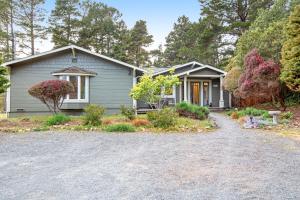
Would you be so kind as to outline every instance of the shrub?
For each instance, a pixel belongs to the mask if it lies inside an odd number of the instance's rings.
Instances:
[[[178,115],[177,114],[174,110],[175,109],[169,108],[165,108],[163,109],[158,111],[150,112],[147,113],[147,117],[150,122],[154,125],[154,127],[164,128],[168,128],[172,126],[175,126]]]
[[[239,117],[248,115],[251,116],[263,116],[263,115],[267,117],[268,116],[269,116],[268,112],[267,110],[263,110],[257,109],[250,107],[246,107],[248,108],[238,111],[238,113]]]
[[[85,125],[87,125],[96,126],[101,125],[102,121],[101,120],[103,116],[105,111],[104,107],[93,104],[89,104],[91,105],[86,106],[84,110],[85,112],[85,117],[84,122],[85,120]]]
[[[238,119],[239,117],[237,112],[232,112],[231,114],[231,118],[234,119]]]
[[[285,112],[281,114],[281,118],[284,119],[285,119],[289,120],[293,118],[293,113],[289,111],[290,112]]]
[[[46,122],[46,125],[51,126],[56,125],[60,125],[70,121],[72,119],[68,116],[63,114],[58,114],[54,115],[48,118]]]
[[[74,89],[73,84],[69,82],[64,80],[48,80],[39,83],[31,87],[28,91],[29,94],[34,97],[38,99],[47,106],[50,111],[56,113],[59,111],[67,94],[73,93]]]
[[[176,105],[177,112],[178,112],[180,116],[183,116],[198,119],[203,119],[207,118],[207,117],[209,113],[209,109],[206,107],[204,107],[192,104],[186,102],[182,102]]]
[[[149,126],[150,124],[150,122],[146,119],[134,119],[132,122],[133,125],[137,127],[144,126]]]
[[[110,132],[135,132],[135,128],[132,125],[128,124],[113,124],[115,125],[110,125],[105,128],[105,131]]]
[[[123,115],[130,120],[136,119],[135,118],[136,110],[133,108],[124,106],[123,104],[120,108],[121,112],[122,116]]]

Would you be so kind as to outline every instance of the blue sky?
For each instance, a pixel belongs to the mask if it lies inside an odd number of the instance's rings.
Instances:
[[[129,28],[131,28],[137,20],[143,19],[143,20],[147,21],[148,30],[150,34],[154,35],[154,42],[150,49],[158,48],[158,45],[165,42],[165,38],[172,29],[173,25],[176,21],[179,16],[185,15],[189,17],[191,21],[198,21],[200,14],[200,5],[198,0],[103,0],[99,1],[116,8],[123,14],[123,19],[126,23]],[[45,0],[45,7],[49,14],[54,7],[55,0]],[[51,44],[45,45],[47,46]]]

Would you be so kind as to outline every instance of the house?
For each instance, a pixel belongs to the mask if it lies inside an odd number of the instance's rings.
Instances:
[[[120,105],[132,106],[139,108],[145,107],[145,104],[136,101],[130,98],[129,94],[131,89],[136,83],[139,77],[148,72],[147,70],[90,51],[74,45],[71,45],[43,53],[4,63],[8,70],[11,85],[7,92],[6,99],[6,110],[9,117],[22,115],[45,114],[49,113],[48,108],[38,100],[28,94],[28,89],[35,84],[44,80],[57,79],[63,79],[72,82],[75,88],[75,93],[68,95],[63,104],[62,110],[70,114],[79,114],[87,104],[98,104],[104,106],[109,114],[119,112]],[[183,83],[178,87],[174,88],[172,92],[167,97],[174,103],[182,101],[189,101],[196,104],[221,108],[230,106],[228,93],[224,91],[220,85],[226,73],[223,71],[213,67],[194,62],[181,65],[175,67],[175,73]],[[155,76],[162,74],[168,73],[169,69],[156,69],[154,73]]]

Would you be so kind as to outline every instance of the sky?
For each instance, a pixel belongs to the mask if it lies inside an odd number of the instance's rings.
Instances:
[[[132,28],[136,21],[141,19],[146,21],[147,23],[148,32],[152,35],[154,40],[153,44],[148,49],[155,49],[161,44],[165,44],[165,38],[172,29],[174,24],[177,20],[179,16],[185,15],[190,18],[191,21],[198,21],[200,14],[200,5],[198,0],[100,0],[95,0],[116,8],[123,14],[123,19],[128,27],[128,28]],[[44,51],[52,49],[51,38],[39,44],[39,51]],[[49,15],[55,4],[55,0],[45,0],[45,8]]]

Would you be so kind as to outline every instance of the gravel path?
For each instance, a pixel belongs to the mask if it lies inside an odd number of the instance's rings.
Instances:
[[[213,114],[221,128],[215,132],[207,134],[118,134],[86,133],[50,133],[52,132],[21,134],[0,134],[0,199],[6,200],[11,199],[109,199],[181,199],[229,199],[300,199],[300,142],[276,134],[264,133],[253,130],[242,130],[233,122],[220,114]]]

